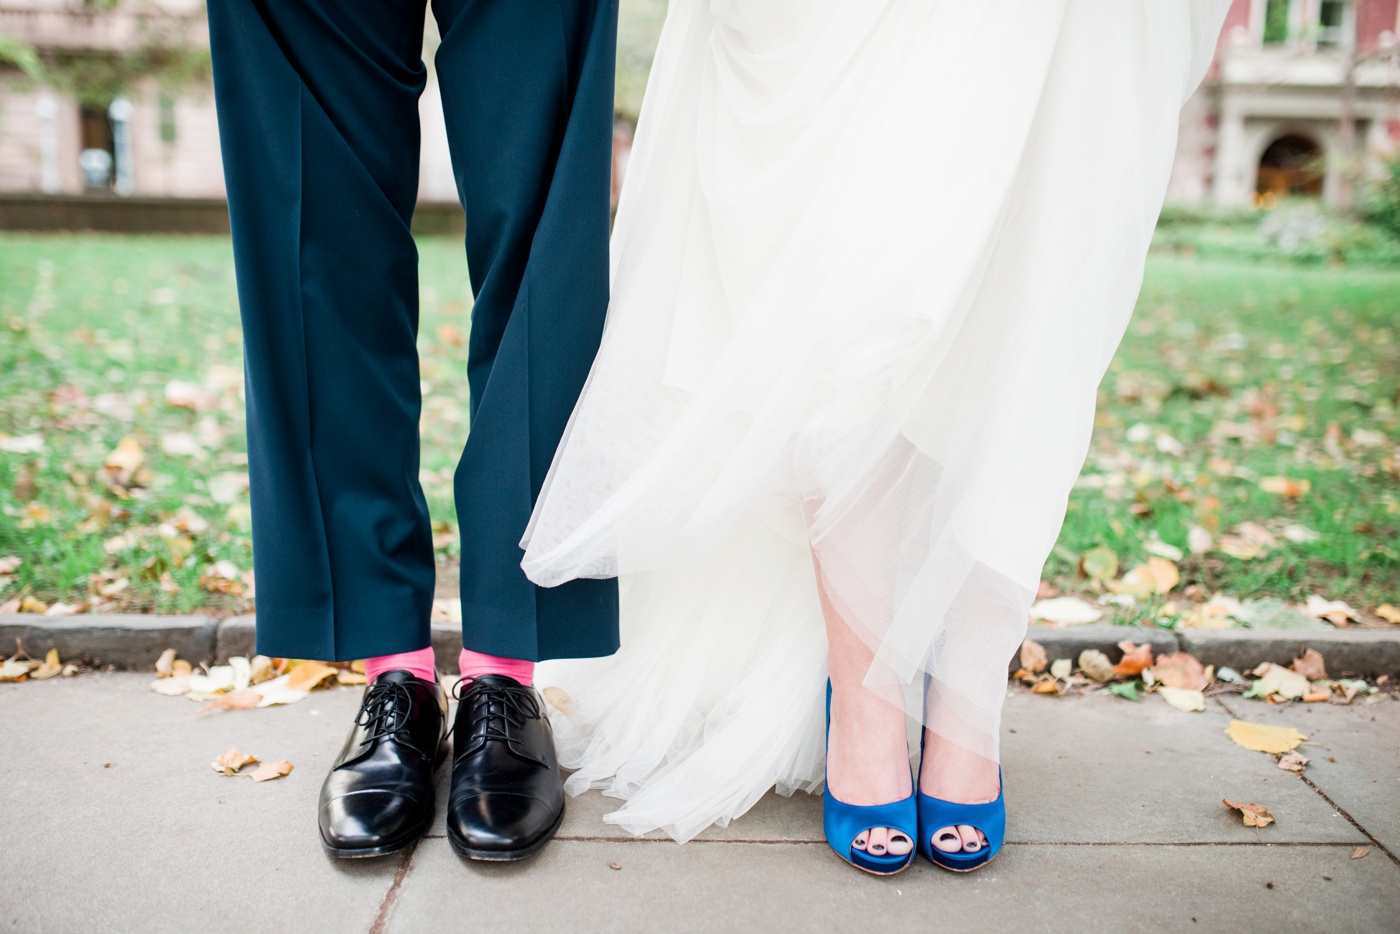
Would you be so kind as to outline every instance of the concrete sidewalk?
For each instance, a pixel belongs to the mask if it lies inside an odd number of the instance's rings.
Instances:
[[[924,863],[893,879],[876,879],[846,867],[822,843],[819,798],[769,796],[744,819],[684,846],[629,837],[600,820],[609,803],[595,793],[573,800],[560,837],[539,857],[523,864],[483,865],[458,860],[439,830],[404,856],[336,863],[323,857],[315,830],[316,793],[358,704],[359,689],[331,689],[288,707],[201,714],[194,702],[153,694],[147,674],[93,674],[0,687],[7,736],[0,760],[0,803],[6,827],[0,851],[0,927],[19,931],[500,931],[509,923],[556,931],[957,929],[961,931],[1400,931],[1400,704],[1277,707],[1231,698],[1199,714],[1178,713],[1153,696],[1140,704],[1107,697],[1049,698],[1014,691],[1008,700],[1004,752],[1011,841],[999,860],[983,871],[960,877]],[[1303,777],[1277,769],[1273,757],[1237,747],[1222,733],[1232,713],[1249,720],[1294,725],[1311,738],[1303,750],[1313,761]],[[286,778],[261,784],[215,775],[208,762],[232,746],[270,761],[289,758],[297,768]],[[1222,797],[1265,804],[1278,822],[1256,833],[1220,803]]]

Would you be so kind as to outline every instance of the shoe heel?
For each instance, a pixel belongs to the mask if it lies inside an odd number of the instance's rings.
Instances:
[[[917,848],[917,834],[909,831],[917,826],[916,793],[903,800],[881,805],[863,806],[847,804],[832,796],[828,784],[824,783],[823,796],[823,817],[824,833],[829,846],[843,860],[864,871],[878,875],[894,875],[912,864]],[[879,856],[854,849],[852,843],[859,834],[875,827],[886,827],[905,835],[916,845],[908,854]],[[830,730],[831,685],[828,680],[826,700],[827,736]]]

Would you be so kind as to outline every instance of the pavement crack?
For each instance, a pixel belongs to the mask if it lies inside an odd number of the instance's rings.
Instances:
[[[397,898],[405,878],[412,864],[418,845],[416,841],[408,849],[403,860],[394,877],[389,888],[380,904],[377,914],[369,929],[368,934],[385,934],[388,916]]]
[[[1326,793],[1323,789],[1301,772],[1295,773],[1298,779],[1326,802],[1335,812],[1339,814],[1381,852],[1396,865],[1400,867],[1400,858],[1378,839],[1343,807]],[[1239,719],[1238,715],[1225,704],[1218,696],[1214,700],[1234,718]]]

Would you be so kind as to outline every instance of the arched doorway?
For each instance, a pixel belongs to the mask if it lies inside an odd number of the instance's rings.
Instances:
[[[1311,139],[1299,134],[1287,134],[1276,139],[1266,147],[1259,160],[1256,188],[1257,196],[1272,195],[1276,197],[1287,195],[1320,197],[1323,189],[1324,164],[1321,147]]]

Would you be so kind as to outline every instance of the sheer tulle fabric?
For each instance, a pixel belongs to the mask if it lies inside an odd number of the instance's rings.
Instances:
[[[579,577],[623,577],[623,650],[612,659],[542,665],[537,683],[557,686],[555,722],[572,792],[595,786],[627,800],[609,819],[637,833],[660,828],[681,840],[742,813],[769,788],[813,790],[821,784],[825,641],[813,570],[814,553],[833,601],[877,654],[868,681],[904,684],[911,714],[945,738],[995,759],[1006,671],[1089,441],[1097,385],[1127,324],[1173,158],[1179,108],[1206,71],[1228,0],[672,0],[640,122],[613,241],[613,299],[601,350],[524,539],[526,574],[546,587]]]

